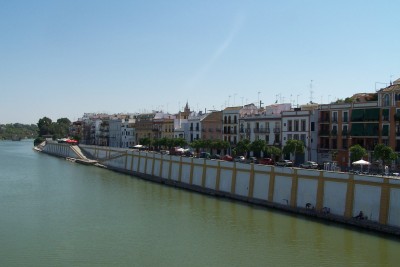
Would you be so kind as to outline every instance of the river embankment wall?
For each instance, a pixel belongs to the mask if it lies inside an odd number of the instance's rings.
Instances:
[[[286,210],[297,213],[393,234],[400,235],[400,180],[388,177],[371,176],[346,173],[251,164],[166,155],[152,152],[147,152],[99,146],[78,145],[86,155],[98,161],[105,166],[110,169],[134,175],[146,179],[208,194],[226,197],[260,205]],[[65,151],[62,145],[59,149],[52,148],[47,150],[48,154],[55,152],[60,156],[60,151]],[[361,210],[368,218],[363,220],[355,219]],[[61,152],[65,155],[71,156],[70,153]],[[51,144],[58,146],[63,144]]]
[[[42,152],[60,157],[71,158],[81,158],[81,157],[78,152],[73,148],[75,147],[65,143],[49,142],[48,143],[48,140],[42,148]]]

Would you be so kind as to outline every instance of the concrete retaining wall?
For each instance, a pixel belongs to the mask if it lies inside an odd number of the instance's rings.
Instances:
[[[165,155],[151,152],[142,152],[115,148],[80,145],[81,150],[108,167],[113,169],[145,178],[205,193],[212,194],[291,211],[312,216],[364,227],[370,229],[387,232],[400,235],[400,181],[390,178],[356,175],[347,173],[331,172],[259,165]],[[353,218],[361,211],[367,216],[369,220],[357,220]],[[48,151],[64,151],[62,144],[57,144],[59,148],[49,148]],[[330,209],[329,213],[323,212]]]
[[[47,142],[45,146],[44,147],[42,152],[54,155],[61,157],[65,157],[65,158],[69,157],[74,158],[80,158],[76,152],[72,149],[71,150],[71,145],[62,143],[57,143]]]

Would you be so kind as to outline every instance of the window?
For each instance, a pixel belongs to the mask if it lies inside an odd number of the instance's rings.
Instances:
[[[342,130],[342,135],[347,135],[348,133],[348,125],[343,125]]]
[[[304,120],[301,120],[301,131],[306,131],[306,120],[302,119]]]
[[[265,135],[265,140],[268,145],[269,142],[269,135]]]
[[[348,122],[348,111],[344,111],[343,114],[343,122]]]
[[[300,121],[296,120],[294,122],[294,131],[299,131],[299,122]]]
[[[337,139],[332,139],[332,149],[337,149]]]
[[[385,94],[383,100],[383,106],[389,106],[389,102],[390,98],[389,100],[389,95],[387,94]]]
[[[315,131],[315,122],[311,122],[311,131]]]
[[[289,139],[287,140],[292,140],[292,134],[288,134],[287,138]]]
[[[292,131],[292,120],[288,120],[288,131]]]
[[[280,135],[279,134],[275,134],[274,144],[275,143],[280,143]]]
[[[234,123],[237,123],[237,116],[235,114],[234,119]]]
[[[299,134],[294,134],[293,137],[294,140],[299,140]]]
[[[339,112],[335,111],[333,112],[332,113],[332,122],[337,123],[338,121],[338,113]]]
[[[306,135],[305,134],[301,134],[300,136],[300,140],[305,144],[306,144]]]

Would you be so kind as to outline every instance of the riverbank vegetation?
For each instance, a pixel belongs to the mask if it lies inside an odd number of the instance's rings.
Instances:
[[[37,125],[33,124],[28,125],[30,124],[12,123],[14,124],[0,124],[0,140],[17,140],[29,138],[30,139],[36,138],[38,135],[38,129]]]
[[[49,118],[48,117],[44,117],[40,119],[39,120],[37,124],[37,129],[38,137],[35,139],[34,144],[35,145],[39,144],[45,140],[45,138],[51,137],[54,140],[61,138],[67,137],[69,133],[69,127],[71,123],[71,121],[67,118],[61,118],[54,122]]]

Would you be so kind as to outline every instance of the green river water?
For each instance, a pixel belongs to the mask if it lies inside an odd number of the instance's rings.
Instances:
[[[138,178],[91,166],[85,166],[33,151],[31,139],[18,142],[0,141],[0,266],[400,266],[400,239],[330,223],[278,211],[199,194],[142,180]]]

